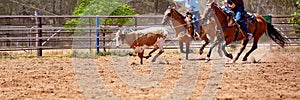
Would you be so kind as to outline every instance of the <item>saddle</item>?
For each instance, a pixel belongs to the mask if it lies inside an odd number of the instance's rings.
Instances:
[[[251,12],[244,11],[242,14],[242,21],[246,23],[251,23],[249,24],[253,23],[253,20],[254,22],[257,18],[254,13],[249,13]],[[226,11],[223,9],[227,15],[231,17],[232,18],[236,18],[234,17],[235,15],[232,11],[228,12],[230,11]]]
[[[246,12],[246,11],[242,14],[243,16],[242,22],[243,21],[247,23],[253,23],[253,20],[254,22],[257,18],[254,13]]]

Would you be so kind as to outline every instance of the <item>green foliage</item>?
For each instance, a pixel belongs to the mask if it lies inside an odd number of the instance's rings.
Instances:
[[[95,54],[98,56],[108,56],[112,55],[111,52],[100,52]]]
[[[299,8],[300,10],[300,1],[297,1],[296,4],[297,4],[297,8]]]
[[[123,0],[81,0],[80,4],[77,8],[76,6],[74,13],[72,14],[77,16],[88,15],[93,15],[106,16],[111,15],[109,16],[118,15],[135,15],[134,10],[134,9],[129,6],[128,5],[123,3],[125,1]],[[132,18],[112,19],[114,18],[102,18],[101,20],[100,18],[100,23],[105,24],[117,24],[120,26],[121,26],[126,23],[128,23],[132,21]],[[67,24],[75,25],[84,24],[95,24],[95,19],[79,18],[75,19],[69,20],[68,19]]]
[[[134,10],[135,9],[132,9],[129,5],[125,4],[120,6],[117,8],[117,9],[113,11],[110,15],[135,15]],[[108,18],[110,19],[106,19],[105,22],[106,23],[112,24],[116,24],[120,26],[122,26],[124,24],[132,22],[133,19],[131,18],[116,18],[118,19]]]
[[[290,20],[293,24],[294,23],[295,26],[299,26],[300,24],[300,20],[299,15],[300,17],[300,12],[296,11],[292,13],[292,15],[297,16],[299,17],[290,18]],[[295,28],[295,32],[296,34],[300,34],[300,31],[299,33],[300,29],[300,28]],[[297,8],[300,9],[300,1],[297,1],[296,4]]]
[[[71,57],[82,58],[94,58],[94,54],[89,52],[83,52],[77,51],[73,51],[71,55],[73,56]]]
[[[133,52],[126,50],[113,50],[115,51],[105,52],[100,52],[95,55],[100,56],[113,56],[111,55],[116,56],[120,56],[121,57],[131,55],[135,56],[137,55],[133,55]]]

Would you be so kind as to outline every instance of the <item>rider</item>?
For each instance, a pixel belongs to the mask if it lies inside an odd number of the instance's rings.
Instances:
[[[193,14],[194,25],[197,33],[199,34],[200,32],[200,28],[198,20],[200,16],[199,9],[199,5],[198,0],[185,0],[185,6],[189,12]]]
[[[242,15],[245,11],[244,8],[244,4],[243,0],[224,0],[224,2],[230,4],[226,6],[228,6],[233,10],[235,14],[235,19],[233,19],[237,22],[238,22],[239,25],[241,25],[242,29],[247,33],[249,41],[252,37],[253,36],[248,28],[246,23],[242,21]]]
[[[232,5],[228,4],[227,0],[224,1],[226,2],[223,2],[223,6],[221,7],[225,12],[231,16],[233,15],[232,12],[231,8],[229,7]]]

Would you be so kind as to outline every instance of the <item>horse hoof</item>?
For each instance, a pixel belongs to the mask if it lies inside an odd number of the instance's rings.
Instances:
[[[133,56],[133,53],[128,53],[129,56]]]
[[[143,57],[147,59],[151,57],[152,56],[145,56],[147,57]]]
[[[151,61],[151,62],[155,62],[156,61],[156,57],[154,57]]]
[[[243,61],[247,61],[247,58],[243,58],[242,62]]]
[[[236,60],[234,60],[230,63],[234,63],[232,64],[236,63]]]
[[[202,55],[203,53],[203,51],[200,51],[199,54]]]
[[[233,59],[233,55],[232,54],[228,54],[228,56],[227,57],[231,59]]]
[[[180,51],[180,53],[187,53],[184,51]]]
[[[205,63],[209,62],[210,60],[210,58],[208,57],[205,58]]]

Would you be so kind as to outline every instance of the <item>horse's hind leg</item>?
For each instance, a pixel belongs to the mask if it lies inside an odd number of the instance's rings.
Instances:
[[[253,44],[251,49],[249,49],[251,50],[247,52],[244,57],[242,61],[247,61],[248,56],[256,49],[257,49],[258,39],[256,38],[254,38]]]
[[[218,45],[218,53],[220,57],[223,57],[223,55],[221,51],[222,50],[222,46],[220,41],[218,41],[214,44]]]
[[[229,59],[233,59],[233,58],[232,54],[230,54],[226,51],[226,47],[227,43],[224,42],[222,45],[222,50],[226,57],[231,58]],[[229,42],[228,41],[228,43],[229,43]]]
[[[242,46],[239,52],[233,61],[234,64],[238,59],[241,54],[245,49],[247,45],[249,40],[242,40]]]
[[[220,43],[218,41],[214,42],[212,40],[211,45],[209,49],[209,53],[208,51],[207,55],[205,59],[205,62],[208,62],[210,59],[211,53],[214,47]]]

